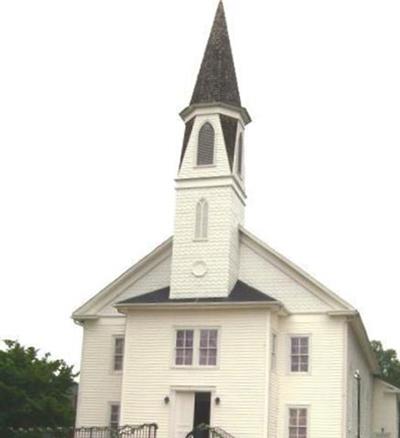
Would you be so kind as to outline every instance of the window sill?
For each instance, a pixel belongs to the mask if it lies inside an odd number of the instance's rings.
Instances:
[[[202,366],[198,365],[194,366],[184,366],[174,365],[170,367],[172,368],[170,369],[181,370],[197,370],[195,371],[202,370],[219,370],[219,366],[218,365],[214,366]]]
[[[207,242],[208,240],[208,238],[197,238],[193,239],[193,242]]]
[[[196,165],[195,164],[194,169],[201,169],[214,168],[218,166],[215,164],[209,164],[207,165]]]
[[[289,371],[288,374],[290,376],[310,376],[311,374],[311,372],[309,371],[305,372],[301,371]]]

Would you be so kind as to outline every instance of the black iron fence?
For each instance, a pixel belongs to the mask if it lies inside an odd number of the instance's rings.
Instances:
[[[186,437],[187,438],[234,438],[232,435],[225,431],[221,428],[217,427],[212,427],[203,423],[192,430]]]
[[[3,438],[156,438],[158,426],[153,423],[134,426],[125,426],[117,428],[101,427],[67,428],[38,428],[16,429],[8,428],[10,429],[0,430],[0,437]]]

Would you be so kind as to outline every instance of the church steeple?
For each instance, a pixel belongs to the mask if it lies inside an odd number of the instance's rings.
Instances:
[[[193,94],[190,105],[181,114],[186,126],[179,169],[176,181],[176,203],[175,226],[171,272],[171,299],[213,297],[227,297],[238,279],[239,261],[239,227],[244,221],[245,194],[244,161],[244,131],[251,118],[243,106],[242,108],[223,4],[221,0],[218,7]]]
[[[210,103],[223,103],[239,107],[241,107],[241,102],[234,63],[228,31],[223,3],[221,0],[218,6],[211,32],[205,52],[195,87],[191,101],[191,105],[195,104]]]

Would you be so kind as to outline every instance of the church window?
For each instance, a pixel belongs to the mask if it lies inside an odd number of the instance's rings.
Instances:
[[[206,200],[202,199],[196,204],[196,216],[195,235],[195,239],[207,239],[208,235],[208,204]]]
[[[291,350],[290,353],[291,363],[290,367],[291,372],[300,372],[307,373],[309,370],[309,337],[305,336],[292,336],[290,342],[290,346]]]
[[[239,137],[238,149],[237,162],[237,171],[240,176],[242,176],[243,170],[243,134],[241,133]]]
[[[302,407],[303,408],[289,408],[289,438],[307,438],[308,434],[308,420],[307,409]]]
[[[124,342],[124,337],[118,336],[119,337],[114,337],[114,361],[113,365],[114,371],[122,371],[123,367]]]
[[[215,329],[205,329],[200,331],[200,335],[199,366],[217,366],[217,349],[218,331]]]
[[[120,405],[117,403],[112,403],[110,406],[110,428],[112,429],[116,429],[119,427],[120,411]]]
[[[218,342],[219,334],[217,328],[205,327],[201,328],[180,328],[176,330],[176,334],[174,360],[174,366],[179,367],[190,367],[194,366],[201,367],[213,367],[217,366],[218,358]]]
[[[194,330],[177,330],[176,335],[175,361],[175,365],[180,366],[191,366],[193,362],[193,354]]]
[[[211,124],[207,121],[201,128],[199,132],[198,140],[197,157],[197,165],[199,166],[212,165],[214,162],[214,148],[215,134],[214,129]]]

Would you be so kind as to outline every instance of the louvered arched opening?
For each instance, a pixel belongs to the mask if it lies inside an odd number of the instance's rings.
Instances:
[[[215,134],[214,129],[210,123],[206,122],[201,128],[199,132],[198,140],[197,157],[197,165],[199,166],[210,165],[214,164],[214,150]]]

